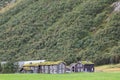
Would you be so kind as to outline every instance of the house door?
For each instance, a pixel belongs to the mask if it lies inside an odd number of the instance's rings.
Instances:
[[[39,66],[38,71],[38,73],[42,73],[42,68],[43,67]]]

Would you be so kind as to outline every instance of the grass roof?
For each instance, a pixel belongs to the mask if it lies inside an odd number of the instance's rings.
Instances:
[[[27,70],[31,70],[31,68],[29,67],[23,67],[23,69],[29,71]]]
[[[81,61],[82,64],[95,64],[93,62],[89,61]]]
[[[25,67],[35,66],[46,65],[56,65],[62,63],[66,63],[62,61],[55,61],[57,62],[51,61],[47,62],[49,61],[45,62],[41,62],[35,63],[29,63],[22,65]]]
[[[23,67],[27,67],[34,66],[38,66],[39,63],[27,63],[23,65]]]

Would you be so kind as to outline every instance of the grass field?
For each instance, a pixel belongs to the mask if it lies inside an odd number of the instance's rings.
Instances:
[[[95,73],[79,73],[65,74],[0,74],[0,80],[119,80],[120,78],[120,72],[112,72],[114,73],[110,72],[109,73],[107,72],[98,72],[100,73],[97,72]]]

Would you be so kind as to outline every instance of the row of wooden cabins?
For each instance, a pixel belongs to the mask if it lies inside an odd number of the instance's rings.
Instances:
[[[55,74],[69,73],[74,72],[94,72],[94,63],[93,63],[89,61],[81,61],[76,63],[72,63],[70,66],[66,66],[66,63],[62,61],[51,62],[45,61],[46,62],[33,63],[31,62],[23,65],[23,67],[20,71],[24,73],[40,73]]]

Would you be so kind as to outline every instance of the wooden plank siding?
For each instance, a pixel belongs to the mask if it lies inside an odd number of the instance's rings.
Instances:
[[[70,71],[73,72],[94,72],[94,64],[92,62],[82,61],[84,62],[72,63],[70,66]]]
[[[43,64],[42,66],[39,66],[39,71],[38,71],[39,73],[47,73],[47,74],[57,74],[57,73],[65,73],[66,71],[65,71],[66,70],[66,67],[65,64],[61,63],[60,64],[55,64],[55,65],[46,65],[44,66]],[[42,67],[42,68],[41,67]],[[41,68],[41,69],[40,68]]]
[[[41,63],[37,64],[32,65],[34,64],[31,64],[27,65],[29,64],[22,66],[25,67],[29,67],[30,68],[30,72],[31,71],[34,73],[40,73],[53,74],[59,74],[67,72],[66,71],[66,64],[63,62],[48,62],[50,63],[46,62]]]
[[[87,72],[94,72],[94,64],[85,64],[84,67],[84,71]]]
[[[74,63],[70,65],[70,68],[71,72],[83,72],[84,66],[80,63]]]

